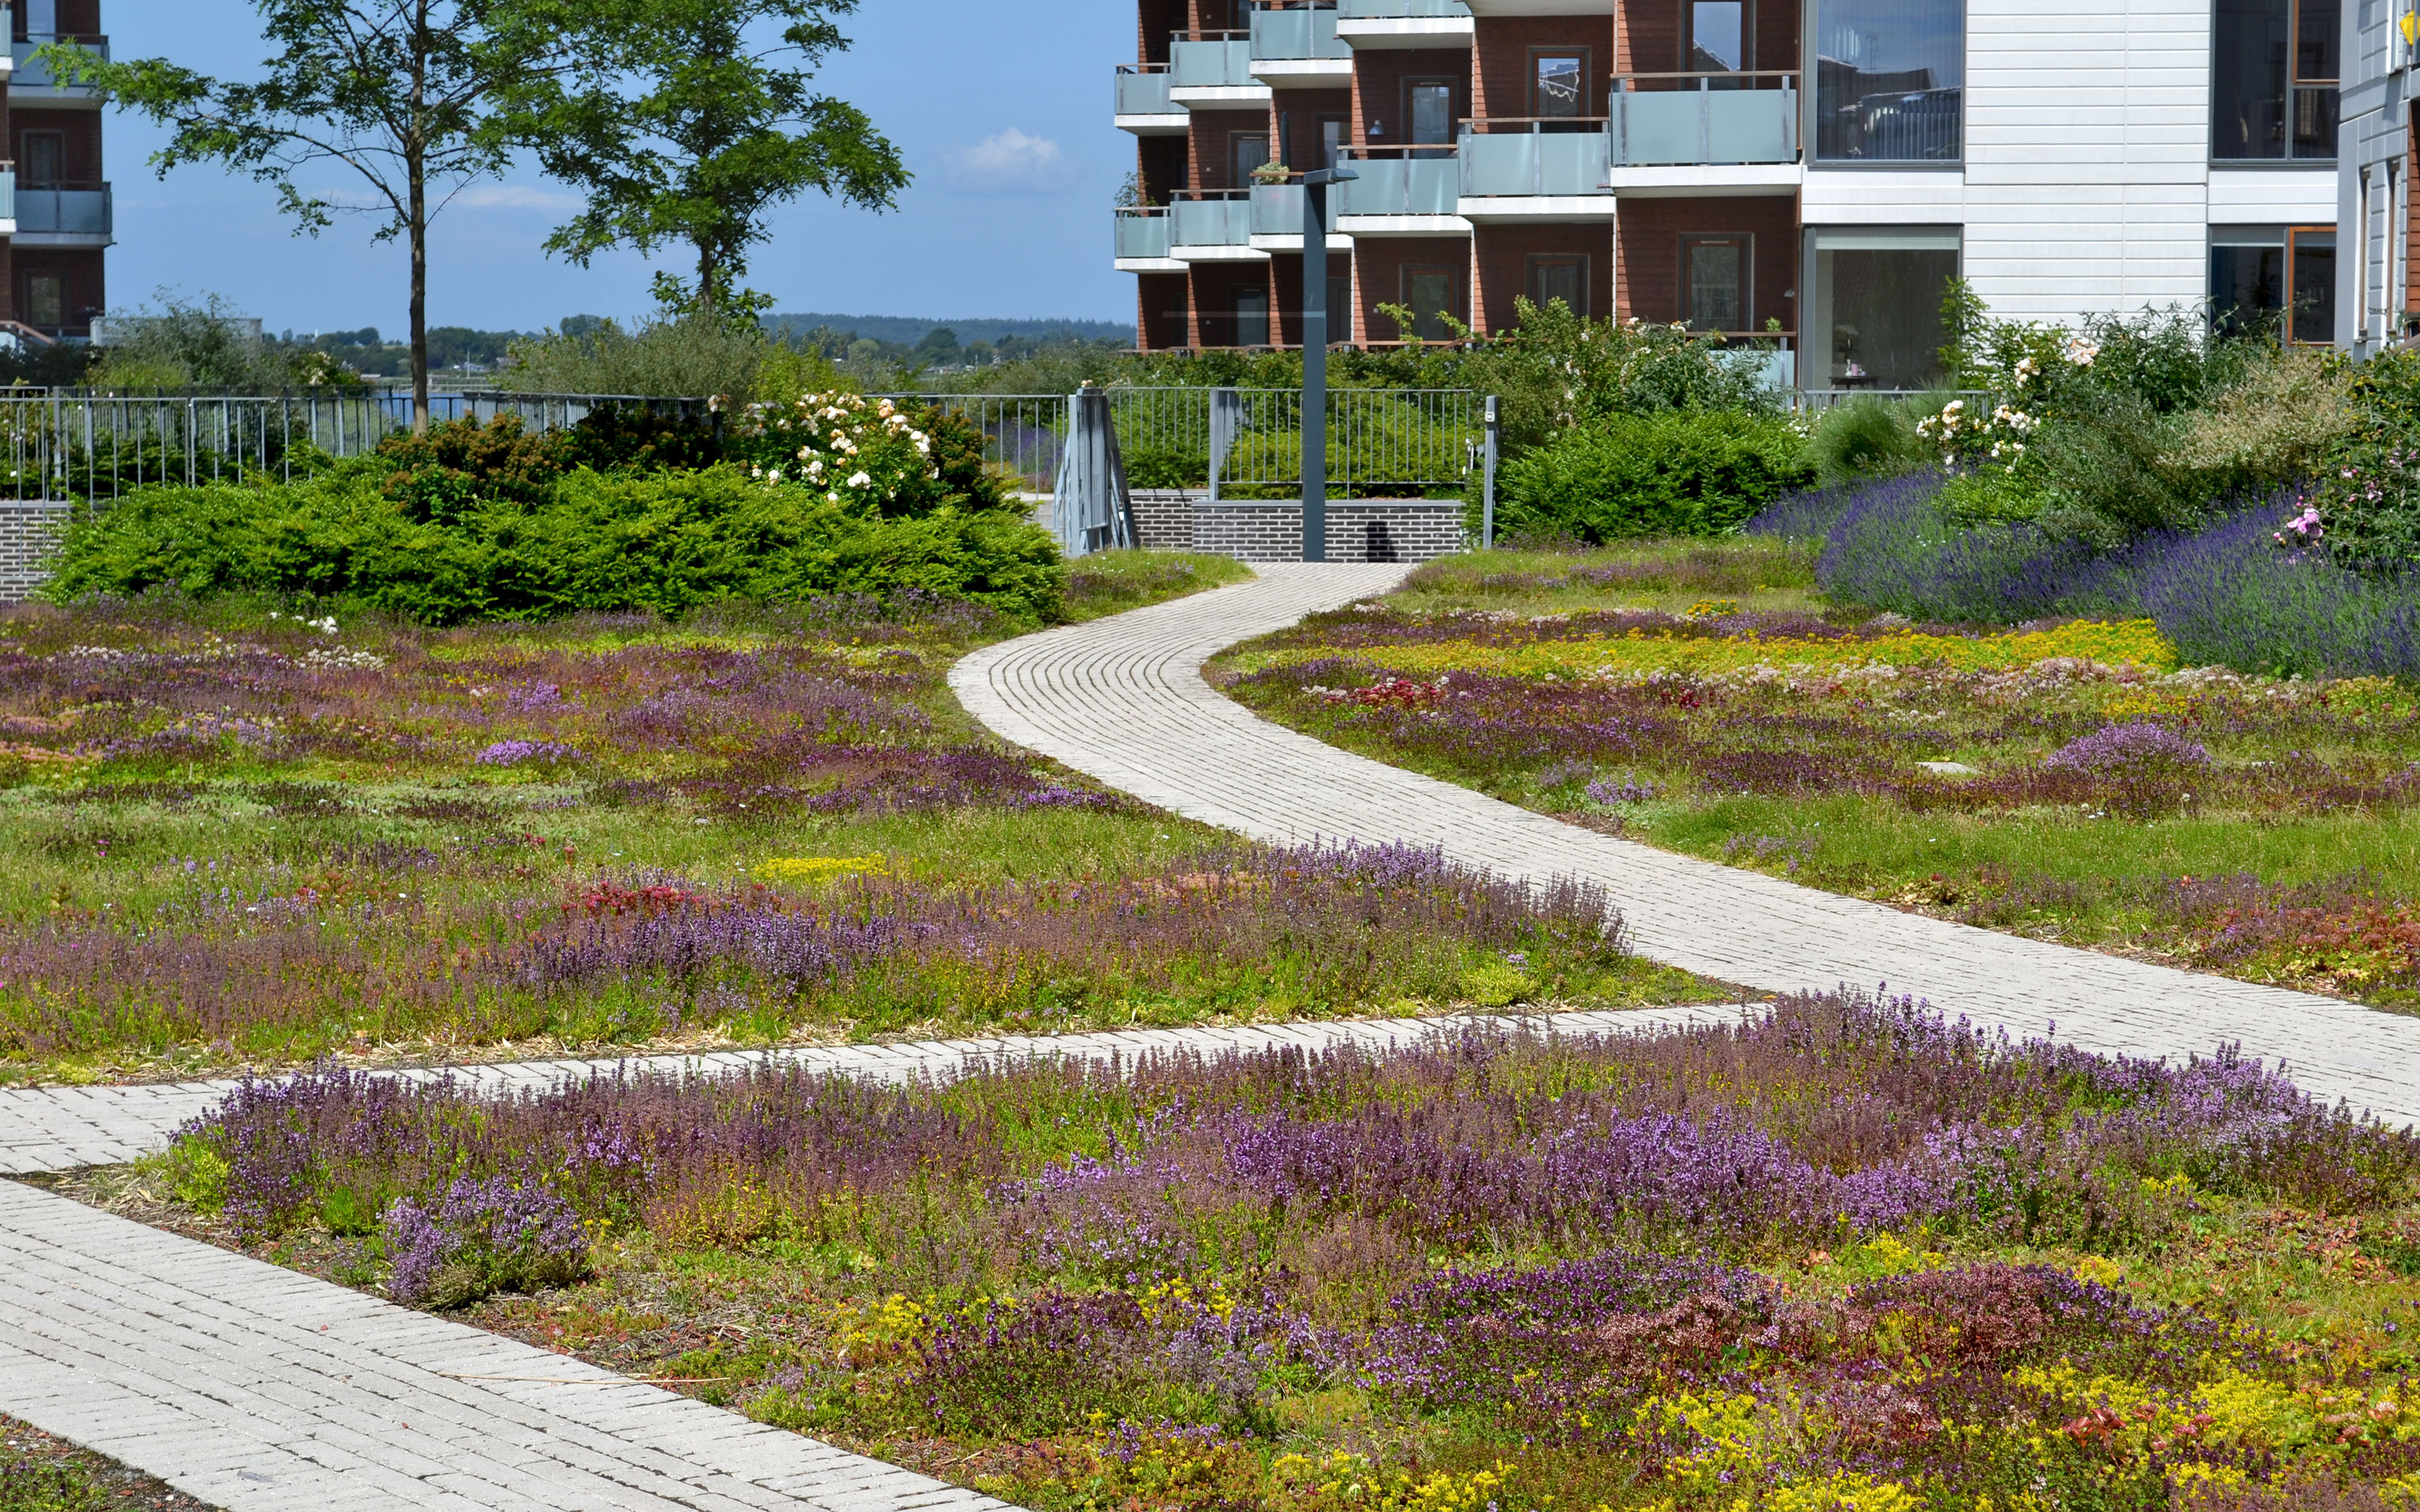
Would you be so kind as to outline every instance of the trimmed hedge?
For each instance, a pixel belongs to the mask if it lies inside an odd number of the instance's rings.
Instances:
[[[512,494],[406,486],[389,493],[391,464],[380,459],[291,486],[145,487],[75,519],[65,536],[50,594],[57,599],[174,587],[193,596],[232,593],[352,603],[437,625],[502,618],[540,619],[583,610],[648,610],[675,617],[715,599],[791,600],[831,592],[895,593],[912,588],[970,598],[1024,622],[1052,622],[1063,614],[1064,569],[1051,537],[1015,513],[944,504],[910,517],[885,518],[794,486],[764,484],[729,463],[694,471],[598,472],[584,468]]]
[[[1509,532],[1575,536],[1592,542],[1657,534],[1714,535],[1730,532],[1785,492],[1814,483],[1799,433],[1784,419],[1728,410],[1667,410],[1642,414],[1617,414],[1573,429],[1507,465],[1497,521]]]

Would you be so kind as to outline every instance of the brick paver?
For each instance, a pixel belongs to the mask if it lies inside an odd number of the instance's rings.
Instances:
[[[957,663],[951,680],[963,704],[996,732],[1171,810],[1274,841],[1348,838],[1438,843],[1455,857],[1516,876],[1580,875],[1609,887],[1643,953],[1683,968],[1765,990],[1887,985],[1975,1018],[2108,1052],[2168,1057],[2239,1041],[2249,1054],[2285,1062],[2303,1087],[2401,1122],[2420,1119],[2420,1022],[2342,1001],[2194,973],[1946,922],[1599,835],[1457,787],[1356,756],[1263,720],[1208,687],[1198,667],[1222,646],[1390,588],[1401,566],[1262,566],[1257,580],[989,647]]]

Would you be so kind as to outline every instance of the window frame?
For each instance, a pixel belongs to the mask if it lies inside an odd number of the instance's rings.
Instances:
[[[1592,257],[1587,253],[1534,253],[1527,255],[1525,266],[1525,293],[1532,303],[1544,308],[1547,302],[1539,296],[1538,273],[1542,267],[1552,265],[1576,265],[1578,270],[1578,298],[1573,313],[1583,319],[1590,318],[1592,291]]]
[[[2298,302],[2297,275],[2297,240],[2305,236],[2326,236],[2334,265],[2331,280],[2332,305],[2345,296],[2342,252],[2343,239],[2335,224],[2288,224],[2284,227],[2284,286],[2282,296],[2280,331],[2281,346],[2319,348],[2335,347],[2338,310],[2330,308],[2327,332],[2321,340],[2304,341],[2295,333],[2295,315]]]
[[[1596,114],[1590,108],[1594,98],[1593,50],[1589,44],[1567,45],[1534,44],[1527,50],[1527,69],[1528,114],[1533,121],[1561,120],[1587,121]],[[1577,111],[1567,116],[1550,116],[1541,108],[1542,95],[1539,64],[1548,58],[1575,58],[1578,65],[1579,95]]]
[[[1457,128],[1460,118],[1455,83],[1450,76],[1406,75],[1401,81],[1401,94],[1403,134],[1396,146],[1406,147],[1435,147],[1454,146],[1458,134]],[[1422,143],[1416,139],[1418,115],[1415,103],[1417,91],[1425,87],[1436,87],[1444,89],[1446,100],[1447,136],[1441,143]]]
[[[1435,273],[1445,275],[1450,292],[1446,313],[1464,325],[1468,325],[1468,267],[1445,263],[1407,262],[1399,265],[1399,301],[1413,313],[1415,319],[1412,335],[1423,340],[1452,340],[1450,332],[1435,336],[1419,336],[1419,322],[1434,312],[1422,312],[1414,301],[1413,280],[1417,274]],[[1400,335],[1397,340],[1410,339]]]
[[[2301,78],[2301,27],[2304,0],[2283,0],[2286,9],[2285,120],[2287,151],[2279,157],[2223,157],[2218,152],[2217,135],[2220,122],[2218,112],[2220,32],[2217,14],[2219,0],[2211,0],[2209,14],[2211,44],[2206,62],[2208,91],[2205,102],[2207,162],[2211,168],[2230,171],[2325,171],[2335,169],[2343,158],[2341,100],[2343,92],[2341,39],[2338,42],[2338,76],[2333,80]],[[2299,89],[2334,89],[2338,102],[2338,141],[2336,152],[2325,158],[2299,158],[2291,155]],[[2390,41],[2400,41],[2390,25]],[[2337,0],[2341,27],[2343,0]]]
[[[1826,171],[1962,173],[1966,164],[1964,152],[1968,140],[1965,129],[1964,96],[1967,81],[1963,59],[1971,40],[1973,0],[1956,0],[1961,63],[1958,155],[1943,159],[1870,159],[1821,157],[1818,148],[1821,117],[1819,109],[1820,30],[1823,0],[1809,0],[1802,15],[1799,66],[1802,158],[1807,168]]]
[[[1736,0],[1741,8],[1741,71],[1751,72],[1756,69],[1756,12],[1754,0]],[[1694,71],[1690,66],[1696,46],[1695,24],[1695,9],[1699,0],[1683,0],[1683,19],[1676,69],[1684,73]]]
[[[1693,331],[1699,331],[1691,309],[1693,286],[1690,276],[1690,255],[1694,246],[1721,244],[1735,245],[1740,249],[1739,304],[1743,324],[1720,333],[1733,335],[1753,333],[1756,330],[1755,291],[1755,235],[1747,232],[1685,232],[1678,234],[1678,255],[1676,259],[1677,312],[1682,323]]]

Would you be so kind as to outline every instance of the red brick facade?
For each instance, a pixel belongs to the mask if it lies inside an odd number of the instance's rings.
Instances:
[[[0,126],[17,172],[19,231],[15,238],[0,238],[0,318],[33,327],[45,335],[81,337],[89,334],[91,320],[107,309],[104,239],[74,232],[31,228],[45,224],[51,205],[61,195],[87,196],[106,190],[101,112],[89,96],[61,97],[46,87],[8,90]],[[56,22],[62,35],[81,39],[101,38],[100,0],[56,0]],[[20,6],[12,14],[18,41],[43,41],[26,35],[27,11]]]

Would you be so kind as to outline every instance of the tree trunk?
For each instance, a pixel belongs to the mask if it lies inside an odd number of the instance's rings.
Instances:
[[[408,180],[408,231],[411,284],[409,318],[412,396],[412,431],[415,436],[426,436],[431,422],[426,303],[427,210],[425,123],[424,112],[427,62],[430,50],[427,7],[424,4],[418,8],[409,132],[404,147]]]

